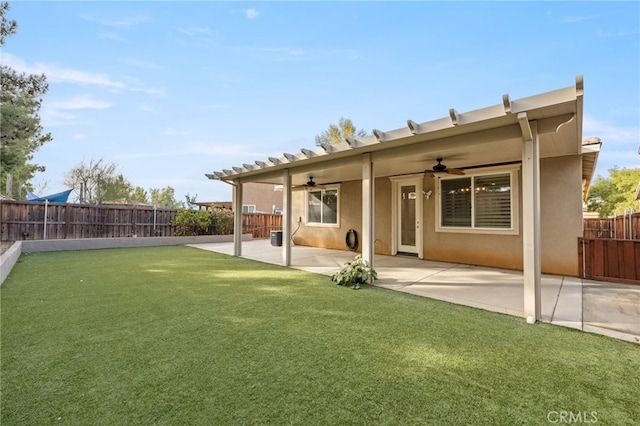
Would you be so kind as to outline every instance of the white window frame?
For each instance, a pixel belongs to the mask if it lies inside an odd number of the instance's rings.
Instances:
[[[436,226],[435,232],[460,233],[487,234],[517,235],[520,233],[519,224],[520,211],[519,207],[520,193],[519,173],[520,167],[520,163],[515,165],[490,167],[466,170],[464,176],[456,175],[451,175],[441,176],[436,179]],[[483,228],[474,226],[474,210],[475,196],[471,196],[472,211],[471,213],[472,223],[470,227],[465,227],[443,226],[441,214],[442,203],[441,182],[443,180],[466,178],[474,178],[479,176],[499,174],[505,174],[510,173],[511,187],[511,197],[510,201],[511,211],[511,228]],[[475,194],[475,190],[472,194]]]
[[[243,213],[252,214],[256,212],[256,205],[254,204],[243,204],[242,208],[243,212]]]
[[[306,226],[315,227],[336,228],[340,228],[340,185],[333,185],[323,186],[323,188],[309,188],[305,195],[305,210]],[[312,222],[309,221],[309,193],[314,192],[322,191],[320,192],[332,191],[332,189],[336,191],[337,204],[336,209],[336,223],[332,223]]]

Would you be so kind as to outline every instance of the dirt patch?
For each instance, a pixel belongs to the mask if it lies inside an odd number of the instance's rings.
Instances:
[[[14,243],[13,241],[3,241],[1,242],[0,243],[0,254],[2,254],[10,248]]]

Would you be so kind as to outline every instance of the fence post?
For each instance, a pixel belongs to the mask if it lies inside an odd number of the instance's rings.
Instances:
[[[585,277],[586,264],[585,255],[585,251],[584,247],[585,243],[585,239],[583,238],[578,238],[578,258],[580,262],[579,267],[578,265],[579,270],[579,274],[580,278],[584,279]]]
[[[132,236],[137,236],[137,206],[134,206],[132,210],[131,218],[132,224],[132,233],[131,231]]]
[[[48,200],[45,200],[44,220],[43,239],[44,240],[48,239],[47,238],[47,225],[48,207]]]

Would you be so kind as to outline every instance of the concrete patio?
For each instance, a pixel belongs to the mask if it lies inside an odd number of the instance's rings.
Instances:
[[[458,264],[420,260],[414,257],[376,255],[374,267],[378,274],[378,279],[374,282],[376,286],[439,300],[505,314],[523,317],[523,272]],[[604,335],[640,344],[640,286],[583,280],[579,278],[550,275],[542,275],[542,321],[558,325]],[[334,273],[355,256],[354,252],[298,246],[293,246],[291,267],[328,276]],[[271,245],[269,240],[253,240],[242,243],[242,257],[268,263],[282,265],[282,249]],[[198,248],[233,255],[233,243],[208,243],[190,245]]]

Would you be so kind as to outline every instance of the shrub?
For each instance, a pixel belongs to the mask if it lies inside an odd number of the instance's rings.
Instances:
[[[367,283],[372,279],[377,279],[377,273],[374,269],[370,267],[365,259],[363,259],[361,255],[357,255],[352,261],[345,263],[344,267],[338,272],[331,276],[331,280],[338,285],[348,286],[354,289],[359,289],[361,284]]]
[[[171,223],[175,228],[175,235],[180,236],[213,235],[228,235],[233,233],[234,218],[232,213],[221,209],[205,210],[199,210],[181,209]]]
[[[171,221],[171,225],[175,227],[175,235],[180,236],[185,236],[208,235],[211,233],[212,223],[212,216],[207,210],[198,210],[198,211],[186,209],[178,210],[178,213],[175,218]]]
[[[210,212],[212,219],[212,228],[214,235],[228,235],[233,234],[234,220],[233,213],[227,210],[215,209]]]

